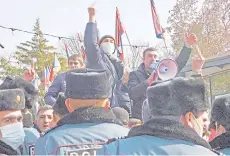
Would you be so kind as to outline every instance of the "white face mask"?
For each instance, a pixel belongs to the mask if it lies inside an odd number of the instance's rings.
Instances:
[[[23,144],[24,139],[25,135],[22,122],[18,122],[16,123],[0,127],[1,135],[2,133],[2,138],[0,140],[12,147],[13,149],[17,149],[19,146]]]
[[[103,51],[109,55],[114,55],[115,49],[115,45],[113,44],[115,43],[105,42],[101,44],[101,49],[102,47]]]

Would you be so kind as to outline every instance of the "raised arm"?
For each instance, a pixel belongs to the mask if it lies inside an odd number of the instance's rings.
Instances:
[[[84,38],[85,52],[87,60],[87,63],[91,64],[89,65],[94,65],[99,63],[101,60],[102,59],[101,52],[100,48],[97,42],[98,33],[97,26],[95,18],[95,8],[93,7],[89,7],[88,9],[89,17],[89,21],[86,26]]]

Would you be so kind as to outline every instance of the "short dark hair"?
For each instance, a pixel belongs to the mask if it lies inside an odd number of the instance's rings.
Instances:
[[[83,63],[83,59],[81,55],[79,54],[71,54],[73,55],[69,56],[68,61],[71,60],[78,60],[82,63]]]
[[[38,116],[41,111],[52,110],[53,110],[53,107],[49,105],[44,105],[46,106],[43,106],[38,109],[37,116]]]
[[[157,49],[153,47],[150,47],[146,48],[143,52],[143,58],[144,58],[147,51],[157,51]]]

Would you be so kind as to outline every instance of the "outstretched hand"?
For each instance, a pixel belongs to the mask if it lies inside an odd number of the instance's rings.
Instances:
[[[195,34],[194,33],[190,34],[189,35],[186,31],[185,36],[185,42],[186,46],[190,48],[190,47],[196,43],[197,43],[198,40]]]

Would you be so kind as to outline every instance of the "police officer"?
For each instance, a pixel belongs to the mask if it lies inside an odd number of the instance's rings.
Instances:
[[[1,154],[12,155],[17,155],[20,153],[17,150],[21,144],[23,144],[25,133],[24,134],[22,119],[23,119],[22,115],[21,110],[25,108],[25,97],[23,91],[20,89],[10,89],[8,90],[0,90],[0,141],[0,152]]]
[[[58,121],[66,115],[70,113],[69,112],[65,104],[65,100],[67,99],[64,93],[62,92],[60,92],[57,98],[56,103],[53,107],[53,117],[52,126],[54,127]]]
[[[203,118],[204,112],[210,108],[210,106],[205,99],[205,85],[203,81],[204,80],[191,78],[187,79],[178,77],[171,81],[160,83],[147,89],[148,102],[152,118],[141,126],[134,127],[130,131],[127,138],[126,138],[112,142],[99,151],[98,154],[113,155],[133,155],[137,154],[142,155],[197,155],[195,154],[204,155],[217,155],[211,151],[211,148],[207,142],[201,138],[203,131]]]
[[[211,147],[222,152],[227,155],[230,155],[230,95],[225,95],[225,96],[215,99],[212,110],[211,115],[211,121],[213,121],[215,122],[216,130],[216,138],[210,142]]]
[[[45,133],[46,134],[38,139],[35,145],[35,155],[46,155],[50,154],[55,155],[95,155],[97,149],[102,147],[101,145],[105,143],[109,138],[119,137],[122,136],[126,136],[129,130],[123,126],[122,122],[117,119],[110,108],[109,95],[109,91],[111,86],[109,83],[109,76],[105,70],[100,71],[89,69],[81,68],[83,69],[79,69],[73,70],[67,73],[66,78],[66,90],[65,94],[67,98],[66,103],[67,108],[71,113],[60,119],[55,128]]]
[[[19,149],[21,154],[26,155],[32,155],[33,153],[34,145],[38,137],[40,137],[40,135],[38,131],[34,128],[33,127],[33,119],[30,112],[28,110],[35,106],[36,101],[37,103],[38,96],[38,92],[34,86],[29,82],[28,82],[23,79],[16,77],[17,78],[10,77],[6,77],[1,85],[0,84],[0,89],[15,89],[19,88],[24,92],[25,104],[25,109],[22,110],[23,120],[23,124],[25,135],[24,142],[20,147]]]

